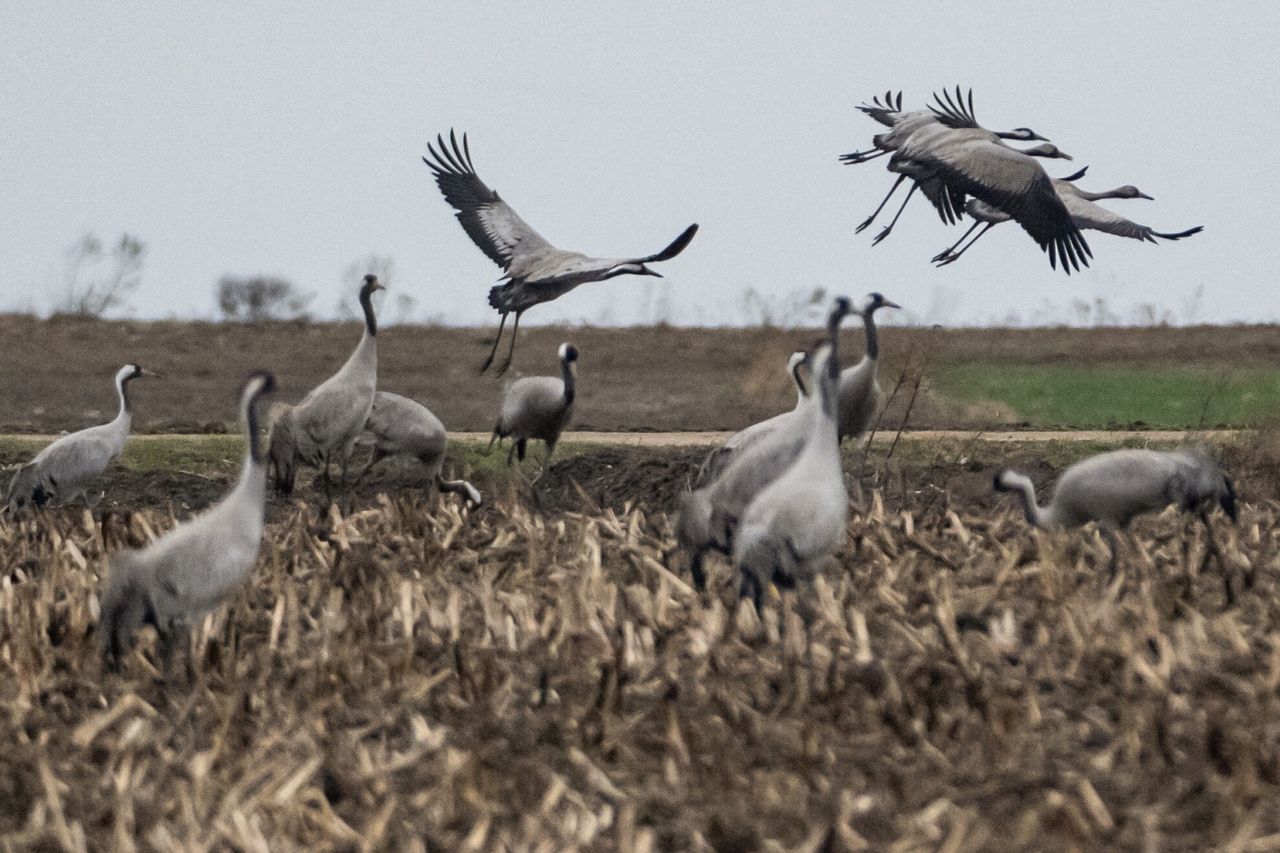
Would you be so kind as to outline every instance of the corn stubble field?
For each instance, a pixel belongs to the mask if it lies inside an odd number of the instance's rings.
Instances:
[[[1202,527],[1171,512],[1143,521],[1125,547],[1117,580],[1107,583],[1107,549],[1096,532],[1031,534],[1009,504],[928,489],[876,489],[873,471],[837,562],[799,594],[770,595],[762,614],[738,600],[729,566],[713,563],[710,592],[699,595],[663,553],[671,545],[669,496],[642,489],[634,502],[599,502],[569,479],[579,461],[565,459],[538,483],[490,484],[490,504],[476,511],[394,487],[326,513],[303,501],[272,507],[267,542],[248,589],[194,633],[194,670],[157,671],[149,628],[118,675],[100,670],[93,633],[104,550],[140,543],[173,523],[170,513],[62,510],[0,528],[0,743],[0,847],[11,849],[755,850],[1190,849],[1280,849],[1280,507],[1256,483],[1235,528],[1215,518],[1216,559]],[[1232,576],[1238,601],[1228,606],[1223,575]],[[548,506],[548,493],[578,497]]]

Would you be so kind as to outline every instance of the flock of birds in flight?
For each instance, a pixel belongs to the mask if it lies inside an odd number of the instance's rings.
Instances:
[[[332,498],[331,465],[340,465],[342,488],[357,445],[369,445],[372,453],[356,484],[381,460],[394,457],[419,461],[435,487],[479,507],[482,495],[468,481],[445,479],[446,431],[425,405],[377,388],[377,316],[371,297],[384,286],[369,274],[358,291],[365,331],[343,367],[293,405],[276,407],[264,432],[260,401],[276,387],[271,373],[254,373],[242,387],[238,412],[249,443],[239,478],[223,500],[140,549],[113,552],[102,598],[99,638],[104,662],[118,666],[134,633],[145,623],[156,627],[164,659],[193,622],[225,601],[246,581],[260,549],[269,479],[281,495],[292,494],[300,466],[315,468],[327,501]],[[770,583],[783,590],[813,576],[843,541],[849,508],[840,445],[864,435],[884,402],[877,378],[879,347],[875,313],[900,306],[876,292],[859,305],[838,296],[828,311],[825,337],[814,349],[793,353],[785,366],[798,394],[793,408],[734,434],[704,460],[682,500],[675,523],[677,549],[686,551],[695,586],[706,589],[705,556],[718,552],[732,560],[741,593],[759,607]],[[997,133],[981,128],[959,90],[939,96],[928,110],[906,112],[890,93],[859,109],[890,129],[874,137],[872,149],[843,155],[843,163],[861,163],[885,156],[897,179],[885,200],[859,231],[869,226],[905,179],[924,193],[947,224],[970,214],[975,223],[957,243],[933,258],[939,265],[953,262],[994,225],[1013,219],[1066,271],[1087,265],[1091,252],[1080,230],[1093,229],[1143,240],[1178,239],[1201,229],[1166,235],[1117,216],[1093,203],[1101,198],[1150,198],[1132,187],[1088,194],[1074,185],[1084,172],[1051,180],[1033,157],[1067,157],[1028,127]],[[489,301],[503,319],[481,373],[493,363],[508,313],[516,314],[502,373],[510,365],[522,312],[586,283],[628,274],[659,276],[649,265],[679,256],[698,231],[694,223],[659,253],[629,258],[599,258],[557,248],[536,232],[475,173],[467,139],[439,136],[424,159],[469,238],[505,272],[504,281],[490,290]],[[1235,520],[1235,489],[1207,453],[1189,450],[1119,450],[1086,459],[1064,472],[1047,507],[1038,505],[1030,478],[1008,470],[995,475],[994,488],[1015,494],[1033,526],[1076,526],[1095,520],[1111,537],[1138,514],[1174,505],[1206,518],[1215,502]],[[126,445],[132,423],[129,383],[154,373],[130,363],[114,376],[120,407],[114,421],[60,437],[15,472],[6,495],[8,511],[84,499]],[[507,384],[490,444],[510,439],[507,461],[524,460],[531,439],[545,442],[544,470],[573,412],[578,350],[567,342],[559,347],[560,376],[524,377]],[[850,315],[861,318],[866,344],[862,359],[841,368],[840,325]],[[1006,140],[1045,141],[1038,147],[1018,152]],[[907,201],[875,241],[889,235]],[[961,249],[960,245],[982,223],[985,228]]]

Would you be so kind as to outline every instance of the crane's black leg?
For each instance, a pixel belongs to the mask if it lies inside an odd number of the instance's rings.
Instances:
[[[1108,584],[1114,582],[1118,572],[1119,546],[1119,539],[1115,530],[1109,527],[1105,527],[1102,532],[1108,544],[1111,553],[1109,562],[1108,579]]]
[[[364,478],[375,465],[384,458],[385,454],[375,448],[371,456],[369,461],[359,473],[350,488],[353,490],[362,482]]]
[[[527,443],[527,439],[523,438],[515,443],[517,457],[520,462],[524,462],[526,455]]]
[[[706,587],[706,578],[705,571],[703,567],[704,553],[700,547],[694,551],[690,558],[690,572],[695,588],[699,591],[705,591]]]
[[[507,316],[507,312],[502,312],[499,328],[494,340],[493,346],[490,353],[483,363],[480,369],[481,375],[491,366],[498,347]]]
[[[507,355],[505,360],[497,372],[500,376],[508,369],[512,361],[515,343],[518,332],[518,327],[523,311],[517,311],[516,314]]]
[[[982,223],[975,221],[955,243],[931,259],[931,261],[937,263],[948,259],[960,244]]]
[[[918,183],[913,183],[899,210],[889,225],[882,230],[873,241],[873,245],[877,244],[887,237],[891,232],[910,199],[918,187]]]
[[[1200,520],[1204,527],[1208,544],[1205,557],[1206,563],[1210,556],[1214,558],[1222,575],[1226,607],[1233,607],[1236,603],[1236,595],[1233,580],[1233,572],[1226,562],[1214,536],[1211,524],[1206,512],[1202,510],[1199,514]]]
[[[985,228],[974,237],[970,242],[957,252],[946,257],[937,263],[940,266],[947,265],[956,261],[966,252],[988,231],[993,227],[995,223],[987,223]]]
[[[860,233],[872,224],[875,219],[879,214],[905,178],[905,175],[899,175],[888,194],[872,214],[855,229],[855,233]]]

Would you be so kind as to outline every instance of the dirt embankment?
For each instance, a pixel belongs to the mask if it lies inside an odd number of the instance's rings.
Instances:
[[[0,387],[5,405],[0,415],[0,432],[54,432],[109,418],[117,406],[110,379],[118,366],[132,360],[165,374],[166,379],[134,383],[138,432],[220,432],[233,424],[236,385],[253,369],[271,369],[280,380],[279,399],[294,401],[341,366],[360,334],[359,324],[227,324],[163,322],[144,323],[0,316]],[[582,430],[732,430],[790,407],[795,395],[783,366],[790,351],[813,342],[815,330],[537,327],[523,330],[514,369],[527,374],[556,373],[555,351],[561,340],[573,340],[582,352],[576,426]],[[1233,328],[1228,335],[1219,328],[976,330],[888,329],[882,335],[882,383],[888,392],[906,369],[980,361],[1069,364],[1120,362],[1131,364],[1207,363],[1274,364],[1280,361],[1280,335],[1274,327]],[[426,403],[452,430],[487,430],[492,426],[504,382],[497,377],[476,375],[495,330],[419,327],[387,327],[379,336],[380,385]],[[934,400],[925,389],[912,412],[911,425],[918,428],[968,427],[964,414]],[[861,332],[851,329],[845,336],[849,353],[861,353]],[[905,392],[886,415],[886,424],[900,422]]]

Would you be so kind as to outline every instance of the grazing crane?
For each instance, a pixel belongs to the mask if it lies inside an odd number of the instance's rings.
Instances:
[[[492,349],[481,368],[481,374],[493,363],[508,313],[516,315],[506,359],[498,372],[503,373],[511,363],[521,315],[534,305],[556,299],[580,285],[628,274],[663,277],[646,264],[668,260],[680,254],[695,236],[699,225],[692,224],[669,245],[656,254],[630,258],[598,258],[557,248],[542,237],[478,177],[474,169],[465,132],[460,146],[452,130],[448,146],[438,134],[437,149],[428,144],[430,159],[424,156],[446,201],[457,211],[456,215],[468,235],[485,254],[505,271],[506,282],[490,288],[488,303],[502,315]]]
[[[374,292],[385,289],[374,274],[365,275],[358,297],[364,314],[365,328],[359,342],[339,371],[308,393],[301,402],[285,410],[272,426],[271,461],[276,474],[276,489],[286,496],[292,493],[298,461],[321,470],[326,497],[331,497],[330,464],[335,457],[341,462],[343,484],[355,442],[368,420],[373,404],[377,379],[377,321],[371,299]]]
[[[819,564],[839,546],[847,523],[848,499],[843,477],[838,430],[838,399],[839,365],[831,343],[823,343],[814,359],[815,403],[807,409],[806,437],[801,451],[787,470],[762,489],[746,507],[733,545],[732,558],[741,576],[741,595],[751,595],[757,610],[761,610],[763,590],[771,580],[781,588],[793,588],[797,580],[808,578],[815,574]]]
[[[119,401],[119,412],[112,421],[63,436],[44,448],[29,462],[18,469],[10,483],[7,494],[7,506],[10,511],[17,510],[29,502],[36,507],[42,506],[54,495],[64,504],[78,497],[89,503],[87,492],[93,483],[122,452],[130,434],[132,415],[129,393],[129,382],[142,377],[158,377],[156,373],[135,364],[126,364],[117,371],[114,381]]]
[[[752,444],[799,415],[809,393],[800,370],[808,363],[809,357],[805,350],[797,350],[790,354],[787,365],[787,372],[796,388],[797,398],[794,408],[751,425],[734,434],[706,457],[695,480],[698,485],[704,485],[714,479],[724,470],[735,455],[741,453]]]
[[[801,416],[790,419],[735,455],[723,472],[709,484],[684,496],[675,527],[678,545],[690,552],[690,570],[696,585],[701,589],[705,584],[702,562],[707,552],[714,550],[727,555],[732,553],[733,536],[742,513],[756,494],[789,467],[801,451],[808,435],[807,412],[818,403],[811,394],[804,402]],[[841,322],[853,309],[846,297],[837,297],[828,315],[826,340],[830,345],[833,358],[837,357],[838,331]]]
[[[356,478],[359,483],[373,466],[387,457],[398,457],[418,460],[426,469],[434,484],[441,493],[459,493],[474,506],[480,506],[483,501],[478,490],[466,480],[445,480],[443,475],[447,438],[446,430],[438,417],[420,403],[390,392],[378,391],[375,395],[372,409],[365,427],[373,446],[373,452],[369,462]]]
[[[563,377],[537,376],[520,378],[509,384],[504,395],[500,415],[494,427],[489,447],[496,441],[510,437],[513,441],[506,457],[509,466],[514,453],[522,462],[525,458],[527,441],[531,439],[543,440],[547,446],[543,464],[545,470],[561,434],[571,418],[576,394],[576,362],[579,356],[578,350],[571,343],[561,343],[558,352]]]
[[[1109,191],[1094,193],[1082,190],[1072,183],[1084,174],[1083,169],[1073,175],[1052,181],[1054,190],[1079,228],[1094,230],[1157,244],[1157,238],[1174,241],[1199,233],[1204,229],[1202,225],[1178,232],[1158,232],[1149,226],[1138,224],[1094,203],[1102,199],[1153,199],[1132,185],[1125,185]],[[976,221],[956,243],[932,259],[940,266],[953,263],[994,226],[1012,218],[1009,214],[978,199],[970,199],[966,205],[966,210]],[[985,223],[985,227],[961,249],[955,251],[976,228]]]
[[[1172,504],[1184,511],[1196,513],[1209,530],[1208,511],[1216,502],[1233,522],[1237,519],[1236,495],[1231,480],[1222,473],[1214,460],[1203,451],[1186,449],[1159,451],[1147,449],[1121,449],[1096,455],[1070,465],[1057,481],[1050,504],[1042,507],[1036,501],[1034,485],[1026,475],[1008,469],[995,474],[993,485],[997,491],[1014,493],[1020,501],[1028,523],[1036,527],[1076,527],[1091,521],[1097,522],[1107,536],[1111,549],[1110,574],[1115,575],[1117,546],[1115,532],[1127,527],[1133,518],[1143,513],[1159,511]],[[1233,597],[1228,579],[1227,587],[1228,599]]]
[[[848,437],[857,438],[868,429],[881,404],[882,392],[878,382],[878,337],[874,317],[875,311],[885,308],[901,308],[880,293],[872,292],[859,313],[863,318],[866,342],[866,353],[857,363],[840,372],[837,396],[839,435],[841,440]]]
[[[274,377],[269,373],[256,373],[244,384],[239,401],[240,415],[249,446],[237,483],[223,499],[201,515],[179,525],[140,550],[114,552],[109,558],[110,568],[101,601],[101,618],[98,630],[101,657],[110,668],[117,668],[133,634],[144,624],[152,624],[160,635],[162,659],[167,666],[175,637],[184,636],[189,625],[231,597],[244,582],[259,552],[263,528],[266,485],[265,459],[258,427],[257,400],[274,389]]]

